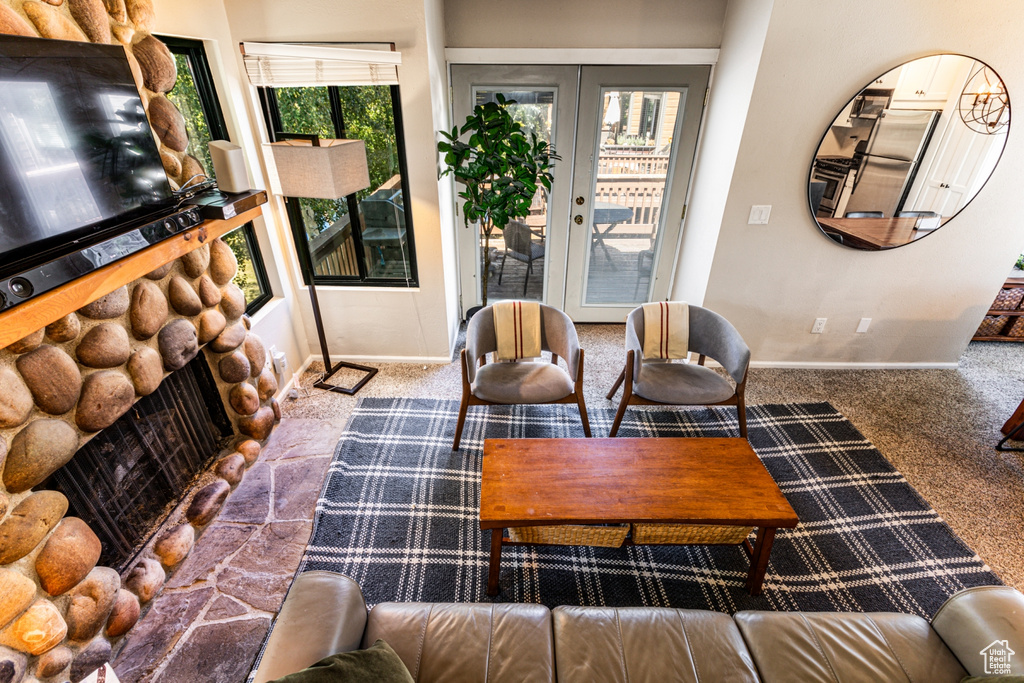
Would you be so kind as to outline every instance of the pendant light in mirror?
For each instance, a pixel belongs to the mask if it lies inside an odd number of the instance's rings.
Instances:
[[[909,244],[944,226],[978,194],[996,167],[1004,147],[1010,119],[1009,99],[1003,82],[991,67],[967,55],[941,54],[908,61],[873,80],[852,97],[824,131],[809,172],[808,199],[811,212],[823,234],[840,245],[865,250],[885,250]]]
[[[978,68],[968,79],[960,96],[959,111],[962,121],[973,131],[988,135],[1000,134],[1009,124],[1009,99],[1004,84],[997,74],[983,63],[978,63]]]

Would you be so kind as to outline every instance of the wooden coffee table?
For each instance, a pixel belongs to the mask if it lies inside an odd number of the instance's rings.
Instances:
[[[608,438],[602,439],[485,439],[481,489],[480,529],[492,529],[488,595],[497,595],[502,546],[521,544],[503,537],[503,528],[575,524],[667,523],[758,527],[754,546],[744,539],[743,544],[752,559],[746,586],[751,595],[759,595],[776,529],[797,527],[798,517],[745,439],[733,438]]]

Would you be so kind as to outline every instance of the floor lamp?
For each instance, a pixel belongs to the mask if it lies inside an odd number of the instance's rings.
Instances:
[[[339,199],[370,186],[365,146],[362,140],[321,139],[314,135],[275,133],[276,142],[264,144],[277,174],[271,177],[272,191],[287,198],[308,198]],[[298,251],[309,275],[309,292],[325,368],[325,372],[314,387],[325,390],[350,395],[355,394],[378,372],[377,368],[341,361],[332,366],[316,290],[314,266],[308,249],[299,247]],[[343,387],[328,383],[328,379],[344,367],[367,373],[352,387]]]

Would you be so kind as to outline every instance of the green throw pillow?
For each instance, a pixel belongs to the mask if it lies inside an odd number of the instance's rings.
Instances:
[[[331,655],[302,670],[277,679],[271,683],[336,683],[343,682],[390,683],[414,683],[414,680],[401,659],[385,641],[378,639],[371,648]]]

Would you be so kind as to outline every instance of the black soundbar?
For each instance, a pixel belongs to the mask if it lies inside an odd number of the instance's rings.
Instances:
[[[19,273],[0,281],[0,311],[5,311],[46,292],[137,252],[172,236],[202,223],[204,219],[196,205],[188,205],[158,219],[141,225],[129,231],[73,253]]]

